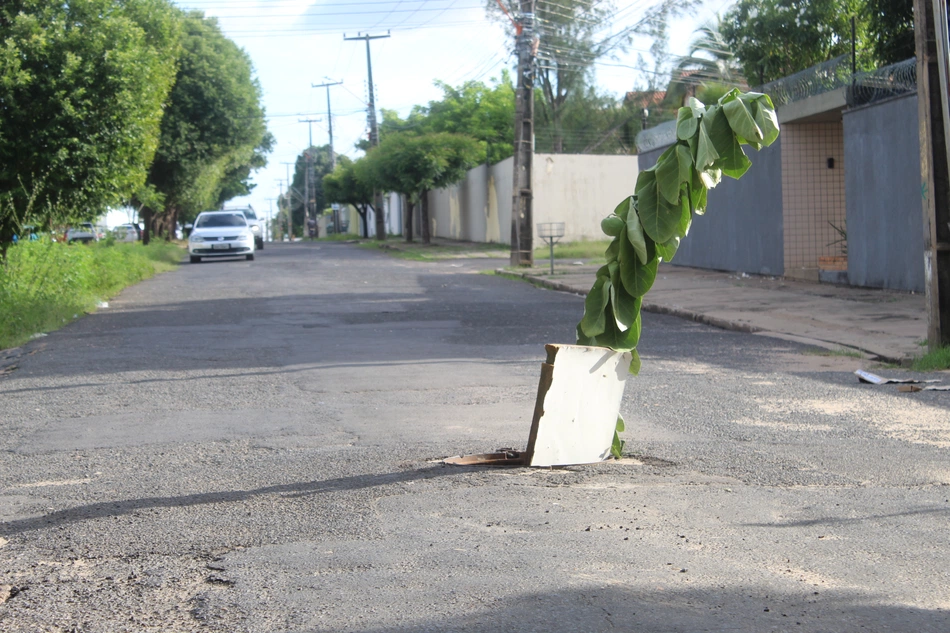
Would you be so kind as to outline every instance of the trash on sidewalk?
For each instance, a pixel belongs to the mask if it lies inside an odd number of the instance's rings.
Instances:
[[[935,391],[950,391],[950,385],[938,385],[920,386],[912,384],[906,384],[898,386],[898,391],[903,392]],[[927,382],[933,382],[932,380]]]
[[[562,466],[602,462],[610,456],[612,443],[631,357],[629,352],[622,353],[603,347],[549,344],[545,346],[548,358],[542,365],[537,398],[526,450],[522,453],[511,449],[501,449],[497,452],[447,458],[442,462],[451,465],[529,466],[536,467]]]
[[[885,378],[863,370],[857,370],[854,372],[858,377],[860,382],[878,385],[891,384],[907,384],[930,383],[941,382],[935,379],[927,380],[922,380],[911,378]]]

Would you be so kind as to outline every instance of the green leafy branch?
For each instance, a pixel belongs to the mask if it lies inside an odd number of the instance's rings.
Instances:
[[[642,362],[636,349],[640,339],[642,298],[653,285],[660,260],[670,261],[690,228],[693,215],[705,213],[708,190],[714,188],[724,175],[738,179],[752,166],[742,147],[748,145],[758,150],[773,143],[780,133],[774,106],[766,94],[742,93],[735,88],[708,108],[694,98],[678,112],[676,128],[677,141],[660,156],[655,165],[639,174],[634,195],[625,199],[601,224],[603,231],[613,239],[605,252],[606,264],[599,269],[593,286],[586,298],[584,315],[577,327],[577,344],[601,346],[621,352],[632,352],[629,373],[638,374]],[[618,459],[623,445],[616,430],[612,452]],[[622,421],[618,421],[618,431],[622,431]]]

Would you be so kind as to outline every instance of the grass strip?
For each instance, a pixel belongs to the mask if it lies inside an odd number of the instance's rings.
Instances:
[[[944,346],[928,353],[921,357],[914,360],[912,367],[913,371],[924,372],[944,370],[950,369],[950,346]]]
[[[83,313],[93,311],[99,302],[110,298],[126,287],[150,277],[159,272],[173,269],[184,257],[183,247],[175,243],[157,242],[145,247],[139,243],[115,243],[110,240],[88,245],[63,243],[42,240],[20,243],[8,249],[6,262],[0,266],[0,349],[18,346],[30,339],[34,334],[50,332],[60,328]]]

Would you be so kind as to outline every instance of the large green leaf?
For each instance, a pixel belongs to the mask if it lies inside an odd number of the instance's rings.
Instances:
[[[597,345],[605,347],[621,352],[626,352],[635,349],[638,343],[641,331],[641,320],[639,314],[630,327],[625,330],[621,330],[618,326],[616,319],[613,313],[612,306],[608,304],[605,311],[606,321],[605,331],[595,337]]]
[[[638,296],[634,296],[627,292],[622,282],[622,276],[619,269],[611,276],[611,304],[616,318],[621,329],[628,329],[635,321],[640,312],[641,304],[641,300]]]
[[[666,262],[672,261],[680,243],[680,238],[675,236],[663,244],[659,243],[655,244],[657,256]]]
[[[628,217],[629,209],[634,207],[634,196],[629,196],[616,206],[613,214],[626,221]],[[639,186],[639,179],[638,184]]]
[[[657,263],[656,250],[652,239],[647,244],[647,264],[642,263],[632,245],[626,240],[621,240],[620,251],[620,279],[625,290],[633,297],[642,297],[647,293],[654,283],[657,271]]]
[[[679,170],[679,183],[689,182],[694,171],[691,151],[687,145],[680,143],[676,145],[676,152]]]
[[[622,236],[613,239],[605,251],[605,258],[608,264],[618,260]]]
[[[642,263],[646,263],[648,259],[647,244],[647,239],[644,234],[636,205],[631,205],[627,218],[627,226],[626,237]],[[619,238],[623,240],[623,234]]]
[[[697,173],[697,177],[690,183],[689,190],[689,198],[692,211],[698,215],[702,215],[706,212],[707,194],[708,189],[702,183]]]
[[[729,124],[733,132],[740,137],[751,142],[761,143],[764,139],[764,134],[755,121],[752,113],[744,100],[736,98],[723,104],[722,109]]]
[[[775,111],[770,98],[767,94],[751,93],[749,95],[745,95],[741,98],[748,103],[749,103],[756,123],[763,133],[762,145],[767,146],[771,145],[777,138],[779,133],[779,125]],[[747,98],[754,94],[754,98]]]
[[[585,314],[579,326],[584,334],[590,337],[595,337],[605,331],[606,325],[606,318],[605,309],[609,302],[610,292],[610,284],[608,268],[604,266],[600,270],[592,288],[585,299]]]
[[[679,140],[686,140],[694,136],[698,127],[700,119],[696,116],[694,111],[687,107],[681,107],[677,113],[676,135]]]
[[[680,178],[680,170],[678,156],[676,149],[679,145],[670,147],[658,160],[656,170],[656,178],[659,191],[669,204],[675,204],[678,202]]]
[[[696,143],[695,168],[701,171],[713,164],[718,160],[719,156],[714,144],[710,138],[709,133],[705,125],[699,125],[698,136]]]
[[[676,225],[679,219],[679,204],[670,205],[663,196],[657,194],[656,175],[652,172],[641,172],[638,182],[637,197],[637,208],[643,229],[647,236],[657,242],[664,242],[674,235]],[[641,181],[644,181],[644,186],[640,188]]]
[[[692,214],[688,191],[688,186],[685,182],[682,187],[679,220],[675,229],[675,235],[681,238],[685,238],[691,225],[692,218]]]
[[[720,168],[723,174],[736,179],[740,178],[751,166],[751,162],[744,152],[737,137],[734,137],[733,144],[729,152],[724,153],[717,164]]]
[[[702,127],[706,130],[709,139],[712,143],[716,152],[720,158],[729,154],[732,150],[733,145],[735,141],[735,135],[721,107],[717,106],[713,106],[707,110],[707,112],[702,121]],[[699,168],[698,162],[696,167]]]

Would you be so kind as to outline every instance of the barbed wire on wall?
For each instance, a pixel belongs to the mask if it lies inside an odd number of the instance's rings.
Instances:
[[[866,105],[890,98],[916,92],[917,88],[916,73],[916,57],[871,71],[855,74],[850,92],[849,107]]]

